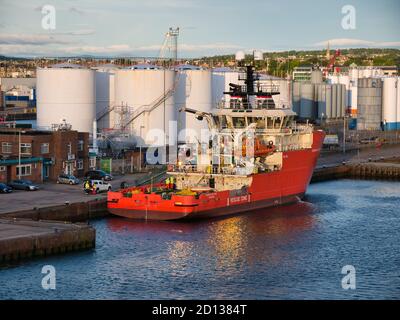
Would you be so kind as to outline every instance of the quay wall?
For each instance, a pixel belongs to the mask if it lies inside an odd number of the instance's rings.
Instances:
[[[100,218],[108,215],[107,208],[107,199],[100,199],[86,202],[69,203],[69,204],[45,207],[41,208],[34,208],[30,210],[25,210],[1,214],[1,217],[16,218],[22,218],[36,220],[68,221],[69,222],[81,222],[96,218]]]
[[[338,179],[347,178],[374,179],[392,180],[400,181],[400,163],[376,162],[369,162],[367,163],[349,164],[345,164],[338,166],[322,168],[319,168],[315,170],[312,178],[311,183],[319,182]]]
[[[71,224],[56,222],[24,220],[14,219],[0,219],[0,265],[36,257],[41,257],[75,251],[87,250],[95,247],[96,231],[93,227],[85,224]]]

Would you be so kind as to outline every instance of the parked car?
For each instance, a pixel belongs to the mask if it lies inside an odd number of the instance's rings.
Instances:
[[[12,192],[12,188],[11,187],[6,185],[7,184],[0,183],[0,193],[8,193]]]
[[[8,184],[11,188],[20,190],[33,191],[38,190],[39,188],[38,186],[34,184],[29,180],[13,180],[12,182]]]
[[[73,175],[61,174],[60,174],[57,179],[57,183],[62,184],[68,184],[72,185],[79,184],[80,182],[80,180],[74,176]]]
[[[369,138],[362,139],[358,142],[361,144],[368,144],[372,143],[371,144],[376,142],[380,142],[379,141],[378,137],[371,137]]]
[[[91,180],[99,180],[110,181],[113,179],[112,175],[105,172],[101,170],[90,170],[92,171],[88,171],[85,175],[85,178]]]
[[[90,185],[91,183],[92,188],[95,188],[97,194],[98,193],[105,191],[111,191],[112,187],[111,184],[102,180],[90,180]],[[84,189],[85,187],[85,185],[86,181],[84,184]]]

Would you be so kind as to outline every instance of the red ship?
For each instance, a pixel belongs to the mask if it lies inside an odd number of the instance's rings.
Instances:
[[[245,86],[231,84],[230,100],[222,102],[210,113],[187,109],[181,111],[193,113],[198,120],[206,120],[210,129],[217,132],[208,148],[198,154],[195,161],[179,160],[175,165],[170,165],[167,174],[173,179],[168,183],[135,187],[108,193],[108,210],[112,214],[128,218],[150,220],[167,220],[208,218],[247,212],[257,209],[298,202],[305,194],[318,159],[325,135],[323,131],[314,129],[311,124],[299,124],[295,122],[296,115],[291,109],[284,106],[277,107],[273,99],[274,95],[279,94],[279,90],[273,86],[263,87],[254,83],[258,80],[252,66],[246,66]],[[228,147],[227,138],[240,135],[240,148]]]

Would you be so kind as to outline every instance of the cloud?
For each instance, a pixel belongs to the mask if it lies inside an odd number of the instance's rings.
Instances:
[[[386,42],[380,42],[356,39],[340,38],[338,39],[331,39],[329,40],[316,43],[312,46],[317,47],[322,47],[326,48],[328,43],[332,47],[348,48],[351,47],[377,47],[377,48],[381,47],[385,48],[386,47],[400,47],[400,41]]]
[[[161,45],[152,45],[136,47],[133,47],[127,44],[115,44],[117,45],[103,46],[73,46],[64,48],[64,51],[73,54],[81,54],[116,55],[128,55],[141,54],[150,55],[154,56],[158,54],[161,48]],[[179,51],[180,55],[187,53],[202,53],[208,51],[214,51],[218,52],[225,51],[231,51],[242,48],[236,45],[224,43],[216,43],[212,44],[199,44],[195,45],[191,44],[179,44]]]
[[[134,47],[128,44],[98,45],[81,45],[74,39],[67,42],[68,36],[86,35],[94,33],[94,30],[86,29],[73,31],[60,33],[54,33],[51,35],[45,35],[41,34],[35,35],[21,35],[17,34],[11,35],[0,35],[0,50],[3,54],[25,56],[38,56],[42,55],[49,56],[84,55],[111,56],[141,56],[158,57],[162,45],[158,44]],[[179,44],[178,50],[181,57],[198,56],[213,54],[231,54],[238,50],[243,48],[235,44],[219,42],[215,43],[203,44],[189,44],[185,43]],[[166,50],[165,55],[170,55]]]
[[[40,46],[45,45],[64,44],[68,44],[71,42],[61,39],[57,38],[52,35],[43,35],[39,34],[35,35],[15,34],[0,34],[0,44],[11,45],[35,45]]]
[[[74,13],[81,15],[84,15],[86,12],[85,11],[75,7],[70,7],[68,10],[69,12]]]
[[[62,55],[62,52],[57,49],[53,48],[49,48],[48,46],[28,45],[8,44],[0,44],[0,49],[1,55],[16,56],[24,57],[43,56],[51,56],[55,54]]]
[[[67,53],[72,54],[92,54],[96,55],[118,54],[118,55],[122,54],[126,54],[131,53],[132,49],[129,45],[125,44],[116,44],[118,45],[102,46],[78,46],[66,47],[62,49]]]
[[[55,34],[62,35],[67,35],[78,36],[87,35],[91,35],[95,33],[95,30],[93,29],[82,29],[80,30],[76,30],[64,32],[58,33]]]
[[[222,51],[227,50],[231,50],[242,49],[243,47],[234,44],[224,43],[215,43],[211,44],[201,44],[197,45],[185,44],[180,44],[179,49],[186,51],[196,51],[213,50]]]

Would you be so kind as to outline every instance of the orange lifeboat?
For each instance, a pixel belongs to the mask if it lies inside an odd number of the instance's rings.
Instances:
[[[271,140],[268,145],[262,142],[257,138],[255,138],[254,141],[254,155],[255,157],[259,157],[266,156],[275,152],[276,148],[273,144]],[[248,139],[244,138],[242,144],[242,156],[245,157],[247,149],[246,148],[247,144],[247,140]]]

